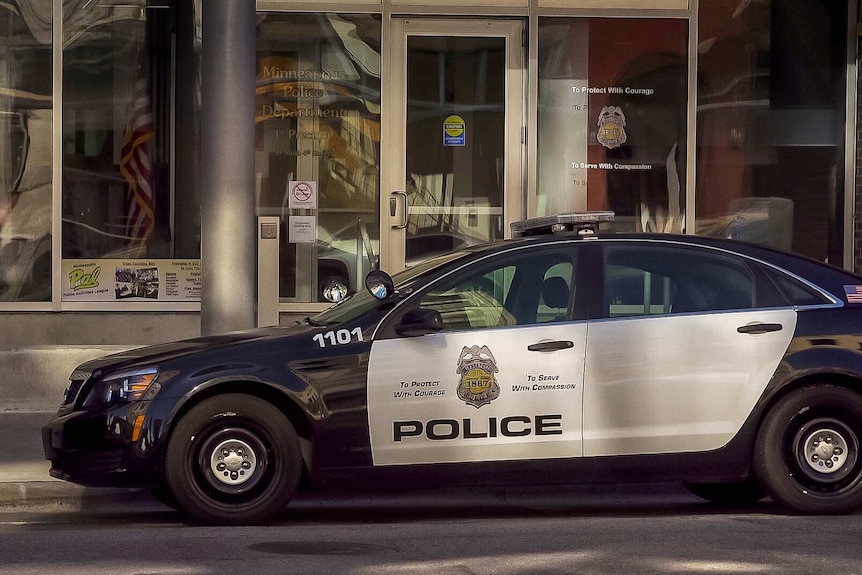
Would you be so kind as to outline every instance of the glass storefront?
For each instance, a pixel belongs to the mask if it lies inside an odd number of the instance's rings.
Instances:
[[[182,207],[197,191],[185,188],[177,192],[174,186],[172,129],[194,119],[175,117],[176,48],[175,44],[177,3],[118,0],[95,3],[78,0],[65,0],[63,16],[62,203],[62,297],[64,301],[198,301],[200,297],[200,220],[194,210],[184,214]]]
[[[752,241],[790,250],[841,266],[843,260],[844,152],[847,4],[842,2],[769,0],[741,4],[733,0],[714,0],[700,5],[698,63],[696,233]]]
[[[279,297],[281,312],[310,308],[361,287],[364,274],[382,261],[396,268],[453,247],[505,238],[511,220],[576,210],[614,210],[618,230],[691,233],[735,238],[768,244],[841,265],[848,240],[846,186],[847,33],[851,2],[702,0],[658,2],[651,9],[620,8],[606,13],[598,0],[585,9],[568,1],[509,4],[508,17],[494,16],[493,1],[478,15],[464,11],[383,16],[387,0],[377,9],[365,2],[349,13],[315,12],[313,3],[271,0],[257,14],[255,73],[255,215],[280,218]],[[175,302],[200,302],[201,191],[199,179],[201,0],[22,0],[0,3],[0,304],[38,309],[113,309],[137,301],[136,311],[171,310]],[[493,32],[496,25],[510,26],[515,32]]]
[[[34,302],[50,300],[52,287],[52,130],[52,0],[42,0],[0,5],[0,302]]]
[[[537,213],[543,215],[582,210],[614,210],[616,229],[631,231],[682,232],[685,218],[687,69],[688,21],[678,19],[576,18],[539,18],[538,154]]]
[[[295,14],[266,13],[259,18],[257,38],[256,101],[256,196],[258,216],[279,216],[281,226],[279,297],[283,302],[333,302],[361,286],[364,274],[375,266],[379,241],[379,197],[381,77],[380,56],[381,18],[376,15]]]

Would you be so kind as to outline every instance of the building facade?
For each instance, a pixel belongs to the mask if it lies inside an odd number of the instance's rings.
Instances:
[[[254,183],[234,193],[254,195],[254,209],[237,217],[257,226],[258,249],[246,250],[257,291],[254,303],[282,323],[324,308],[328,297],[361,288],[363,274],[376,265],[393,273],[440,252],[507,237],[511,221],[573,210],[614,210],[616,229],[724,236],[768,244],[858,271],[862,266],[857,104],[858,5],[854,0],[399,0],[320,2],[257,0],[254,39],[254,139]],[[225,32],[204,27],[207,0],[15,0],[0,3],[0,125],[0,319],[0,349],[131,346],[199,335],[204,268],[229,275],[231,263],[201,256],[202,207],[208,200],[200,152],[208,133],[200,111],[208,96],[200,75],[205,40]]]

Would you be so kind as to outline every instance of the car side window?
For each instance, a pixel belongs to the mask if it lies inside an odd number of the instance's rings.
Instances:
[[[544,273],[536,317],[536,323],[546,323],[566,320],[568,309],[571,302],[571,280],[573,273],[573,267],[571,262],[562,262],[552,266]]]
[[[442,315],[444,330],[463,330],[564,321],[568,318],[573,295],[572,278],[575,267],[572,254],[562,251],[554,251],[506,258],[498,264],[478,265],[422,295],[420,302],[420,308],[436,310]]]
[[[756,306],[756,277],[749,265],[739,258],[707,250],[654,244],[632,244],[609,245],[605,249],[604,297],[607,317],[655,315],[750,309]]]
[[[774,284],[790,305],[801,306],[828,305],[834,303],[821,293],[799,281],[790,277],[783,273],[763,265],[764,272]]]

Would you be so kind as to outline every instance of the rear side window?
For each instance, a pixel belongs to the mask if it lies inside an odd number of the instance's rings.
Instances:
[[[728,310],[743,310],[757,307],[757,280],[754,271],[743,259],[707,250],[661,244],[633,243],[605,246],[605,268],[604,288],[607,317],[678,314]]]
[[[765,273],[790,305],[801,306],[823,305],[834,303],[825,296],[813,288],[802,282],[784,273],[767,266],[762,266]]]

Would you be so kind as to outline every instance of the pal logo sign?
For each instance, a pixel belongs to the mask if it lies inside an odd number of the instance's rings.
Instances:
[[[450,115],[445,120],[443,126],[443,142],[444,146],[465,146],[466,136],[465,122],[463,118],[457,115]]]

